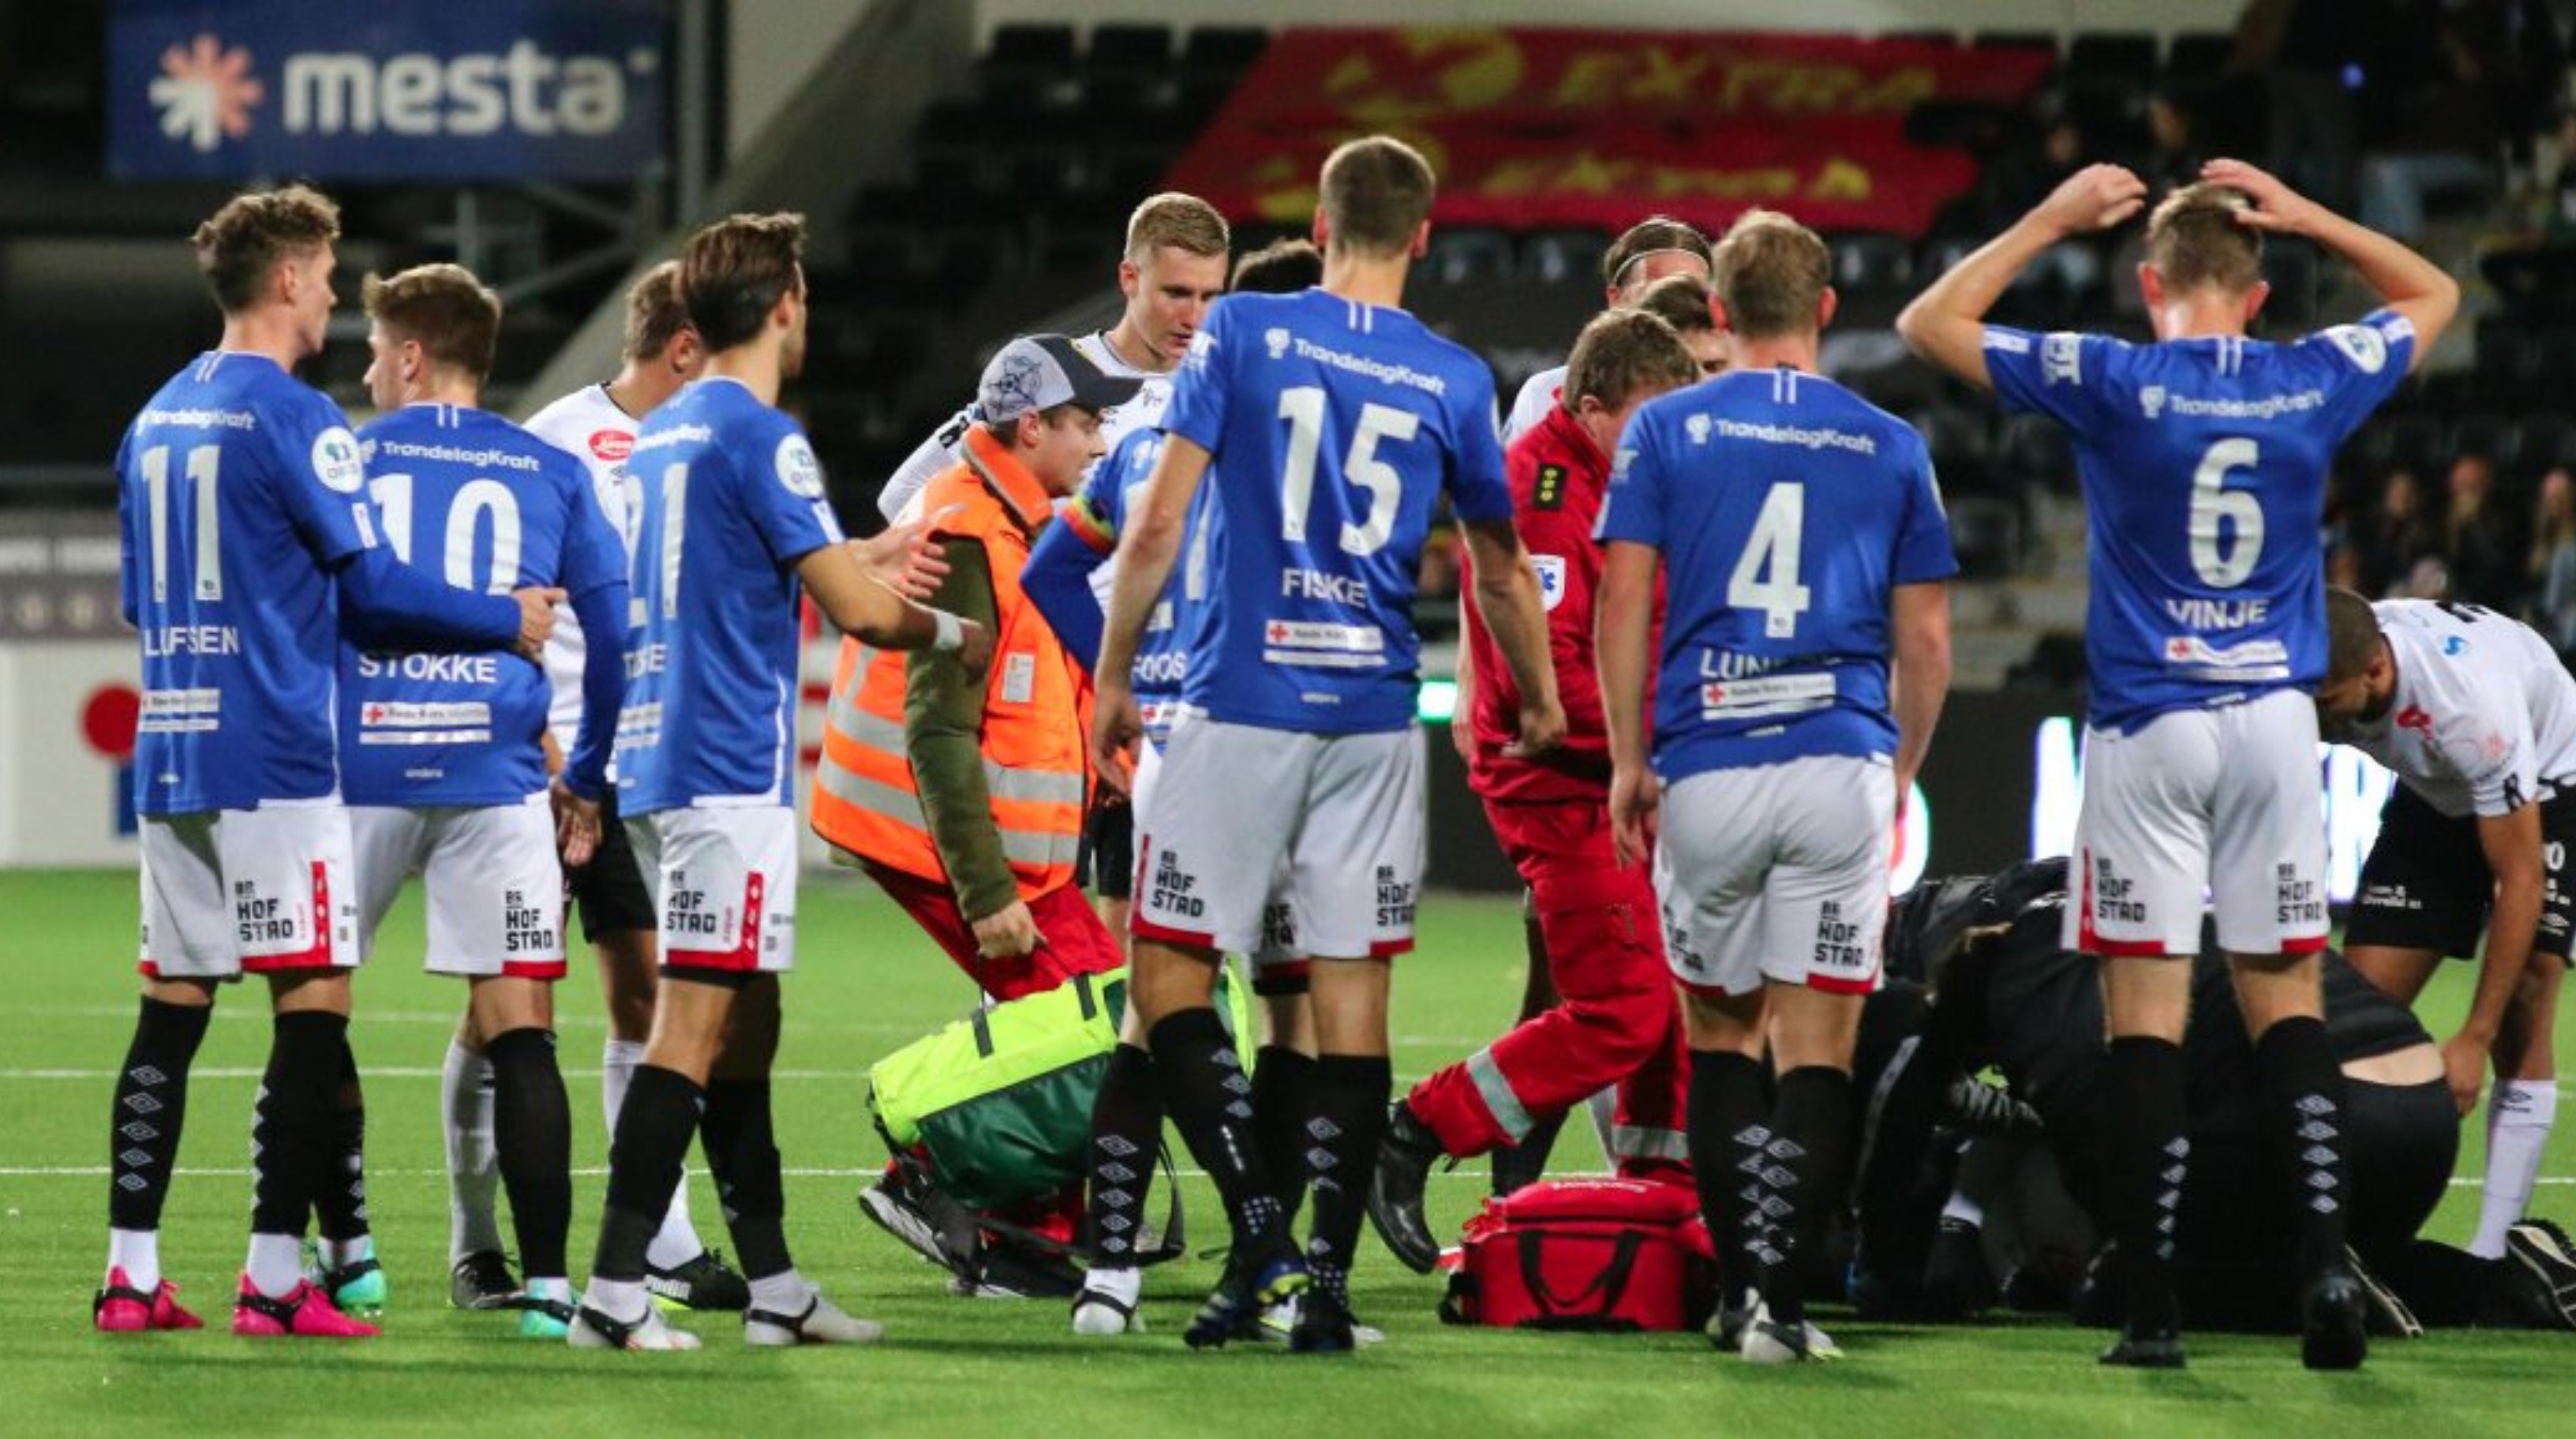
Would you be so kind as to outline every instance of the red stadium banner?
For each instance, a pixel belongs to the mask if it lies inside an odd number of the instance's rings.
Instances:
[[[1627,126],[1545,138],[1496,134],[1468,124],[1395,131],[1422,148],[1439,178],[1437,221],[1517,228],[1579,225],[1617,231],[1648,213],[1668,213],[1715,230],[1754,205],[1778,209],[1821,231],[1873,230],[1915,236],[1926,231],[1940,206],[1973,184],[1978,162],[1963,152],[1912,145],[1896,125],[1864,120],[1830,120],[1792,127],[1740,122],[1686,136]],[[1314,213],[1316,172],[1333,146],[1368,129],[1359,127],[1290,134],[1210,131],[1173,167],[1165,186],[1202,197],[1236,220],[1302,226]]]
[[[1870,115],[1898,123],[1914,105],[1932,100],[2017,106],[2028,100],[2055,63],[2046,52],[1966,50],[1921,42],[1813,34],[1447,27],[1290,29],[1280,33],[1245,77],[1214,124],[1221,129],[1393,128],[1471,119],[1484,128],[1578,129],[1600,124],[1655,125]]]

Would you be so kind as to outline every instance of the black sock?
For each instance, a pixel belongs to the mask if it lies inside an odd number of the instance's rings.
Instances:
[[[2106,1144],[2106,1179],[2112,1232],[2120,1247],[2127,1279],[2129,1327],[2140,1335],[2175,1331],[2179,1326],[2173,1260],[2183,1184],[2190,1156],[2186,1120],[2186,1088],[2181,1047],[2161,1038],[2119,1035],[2109,1042],[2109,1132]]]
[[[2322,1020],[2301,1016],[2278,1021],[2267,1030],[2255,1048],[2263,1115],[2263,1131],[2274,1180],[2293,1216],[2296,1272],[2303,1283],[2343,1265],[2349,1194],[2344,1173],[2345,1083]]]
[[[1758,1196],[1758,1160],[1748,1172],[1745,1162],[1753,1156],[1744,1136],[1758,1130],[1766,1141],[1770,1103],[1768,1074],[1759,1060],[1735,1052],[1693,1050],[1687,1102],[1686,1131],[1702,1213],[1717,1252],[1722,1276],[1721,1300],[1731,1307],[1741,1302],[1743,1291],[1759,1282],[1746,1246],[1752,1235],[1753,1200]]]
[[[1257,1145],[1249,1079],[1242,1073],[1233,1044],[1212,1007],[1175,1011],[1156,1024],[1147,1037],[1166,1110],[1195,1159],[1207,1170],[1226,1206],[1236,1248],[1248,1257],[1284,1247],[1287,1229],[1284,1210]]]
[[[635,1068],[613,1137],[605,1205],[593,1266],[593,1276],[611,1281],[640,1283],[647,1275],[647,1250],[682,1179],[686,1153],[698,1130],[707,1095],[700,1086],[678,1072],[644,1062]]]
[[[1552,1148],[1566,1120],[1566,1114],[1561,1112],[1536,1121],[1518,1143],[1499,1147],[1490,1153],[1491,1193],[1498,1198],[1505,1197],[1543,1178]]]
[[[1287,1046],[1267,1045],[1258,1050],[1252,1094],[1256,1140],[1266,1169],[1275,1181],[1286,1221],[1292,1224],[1304,1198],[1306,1125],[1313,1112],[1316,1059]]]
[[[718,1077],[711,1081],[705,1093],[704,1146],[710,1172],[746,1279],[757,1280],[784,1273],[793,1267],[783,1229],[784,1201],[782,1166],[774,1138],[771,1083],[767,1080],[731,1080]]]
[[[572,1201],[569,1101],[557,1060],[554,1033],[538,1027],[522,1027],[491,1038],[484,1049],[496,1083],[494,1134],[499,1172],[507,1191],[524,1274],[534,1278],[566,1278],[566,1251]]]
[[[304,1235],[316,1196],[328,1183],[342,1156],[334,1140],[338,1084],[348,1022],[347,1016],[319,1011],[298,1011],[275,1015],[271,1052],[256,1103],[253,1136],[254,1200],[252,1231],[263,1235]]]
[[[183,1128],[189,1070],[211,1019],[212,1007],[170,1004],[147,996],[143,998],[133,1034],[119,1074],[112,1111],[110,1226],[138,1232],[158,1229]]]
[[[1804,1323],[1803,1257],[1814,1253],[1843,1196],[1852,1111],[1852,1080],[1847,1071],[1813,1064],[1782,1075],[1773,1109],[1770,1137],[1763,1147],[1762,1210],[1765,1221],[1761,1289],[1773,1319],[1784,1324]]]
[[[1389,1057],[1325,1054],[1316,1061],[1312,1115],[1308,1122],[1307,1165],[1314,1205],[1307,1256],[1316,1286],[1348,1307],[1347,1282],[1365,1212],[1366,1200],[1386,1122],[1392,1071]]]
[[[369,1233],[364,1176],[364,1144],[365,1112],[363,1091],[352,1048],[343,1042],[339,1085],[334,1098],[330,1136],[334,1155],[327,1181],[315,1195],[316,1229],[325,1240],[347,1242]]]
[[[1162,1102],[1151,1055],[1142,1049],[1122,1043],[1113,1047],[1092,1113],[1088,1151],[1087,1224],[1091,1264],[1100,1269],[1131,1268],[1139,1261],[1135,1246],[1140,1235],[1162,1126]]]

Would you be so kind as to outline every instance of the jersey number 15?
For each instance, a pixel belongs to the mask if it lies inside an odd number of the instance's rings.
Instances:
[[[1402,474],[1376,455],[1380,440],[1409,441],[1419,433],[1420,416],[1407,410],[1367,402],[1363,405],[1341,473],[1348,482],[1368,492],[1369,506],[1364,522],[1343,524],[1337,541],[1342,552],[1355,556],[1371,555],[1389,542],[1403,496]],[[1307,543],[1327,396],[1321,386],[1296,386],[1280,392],[1278,414],[1289,426],[1283,478],[1283,538],[1292,543]]]

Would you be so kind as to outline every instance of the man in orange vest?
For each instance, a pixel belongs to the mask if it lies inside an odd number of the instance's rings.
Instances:
[[[1086,676],[1021,589],[1021,572],[1037,534],[1103,450],[1100,412],[1132,399],[1139,382],[1107,375],[1060,335],[1014,339],[986,367],[960,461],[925,487],[923,510],[951,568],[931,602],[985,625],[995,637],[995,659],[980,677],[943,657],[934,663],[845,639],[833,687],[814,800],[816,832],[874,877],[988,995],[1003,1001],[1052,988],[1074,974],[1112,969],[1123,961],[1120,947],[1072,883],[1090,777],[1085,745],[1090,705]]]

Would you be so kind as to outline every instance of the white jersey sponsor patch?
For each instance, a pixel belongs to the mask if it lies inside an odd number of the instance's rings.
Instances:
[[[1703,718],[1734,720],[1798,714],[1825,708],[1832,703],[1837,692],[1835,678],[1827,673],[1785,675],[1704,683],[1702,687]]]

